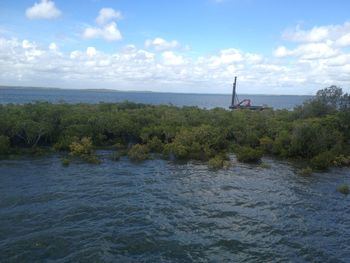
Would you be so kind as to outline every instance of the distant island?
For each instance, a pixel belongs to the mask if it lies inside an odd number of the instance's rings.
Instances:
[[[12,86],[0,85],[0,89],[10,89],[8,88],[15,89],[20,89],[26,90],[30,89],[47,90],[72,90],[87,91],[106,92],[136,92],[149,93],[153,93],[153,91],[138,91],[128,90],[122,91],[124,90],[106,89],[103,88],[99,89],[95,88],[89,89],[84,89],[86,88],[80,89],[71,89],[55,87],[46,87],[28,86]]]

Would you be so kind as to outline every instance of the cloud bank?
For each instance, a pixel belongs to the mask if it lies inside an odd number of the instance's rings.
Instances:
[[[44,86],[56,86],[68,88],[108,88],[124,90],[141,90],[206,93],[230,93],[232,81],[235,75],[239,77],[239,89],[247,93],[292,94],[314,94],[316,90],[335,84],[340,86],[349,93],[350,81],[350,22],[339,25],[327,25],[304,30],[299,26],[287,30],[280,36],[284,44],[271,50],[271,55],[265,55],[249,52],[235,48],[226,48],[206,55],[194,56],[192,52],[184,48],[178,40],[167,40],[161,37],[145,40],[143,48],[132,45],[127,45],[114,52],[105,52],[97,47],[89,45],[79,50],[61,51],[59,44],[53,42],[48,45],[44,45],[27,39],[20,39],[0,37],[0,80],[1,84]],[[84,38],[102,38],[109,41],[118,40],[122,38],[115,21],[122,18],[121,13],[113,9],[103,8],[98,14],[95,27],[87,27],[84,32]]]

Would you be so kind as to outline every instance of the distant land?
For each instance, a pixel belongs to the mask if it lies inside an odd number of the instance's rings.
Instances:
[[[231,93],[207,93],[185,92],[166,92],[160,91],[138,90],[122,90],[112,89],[100,88],[102,89],[96,88],[91,89],[77,88],[71,88],[49,87],[28,86],[24,86],[0,85],[0,89],[10,89],[8,88],[19,90],[23,89],[24,90],[32,89],[37,90],[61,90],[63,91],[68,90],[81,91],[104,92],[129,93],[151,93],[172,94],[176,94],[199,95],[225,95],[223,96],[231,95]],[[301,96],[299,97],[308,96],[312,96],[314,95],[292,94],[277,94],[255,93],[239,93],[240,96],[250,95],[269,96]]]

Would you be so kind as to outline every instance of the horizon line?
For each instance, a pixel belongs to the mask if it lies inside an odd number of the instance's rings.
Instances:
[[[209,93],[187,92],[170,92],[146,90],[122,90],[106,88],[66,88],[58,87],[36,86],[31,86],[9,85],[0,85],[0,89],[8,88],[21,89],[35,89],[58,90],[63,90],[96,91],[118,92],[133,93],[149,93],[176,94],[199,95],[217,95],[230,96],[233,94],[231,93]],[[312,95],[308,94],[278,94],[256,93],[239,93],[239,95],[248,95],[271,96],[315,96],[315,94]]]

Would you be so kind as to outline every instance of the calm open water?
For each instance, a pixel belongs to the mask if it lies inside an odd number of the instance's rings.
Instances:
[[[162,160],[151,160],[136,164],[123,157],[119,162],[110,161],[106,156],[101,165],[74,163],[67,167],[61,165],[61,155],[0,161],[0,262],[350,262],[350,197],[336,192],[337,186],[344,183],[350,184],[350,169],[338,169],[308,177],[297,176],[292,167],[285,163],[266,159],[271,168],[267,169],[252,165],[238,164],[227,170],[210,171],[205,164],[199,163],[178,164]]]
[[[227,108],[231,103],[231,95],[209,94],[192,94],[170,93],[136,92],[126,92],[86,90],[43,89],[27,88],[23,89],[9,88],[0,88],[0,104],[14,103],[19,104],[37,101],[47,101],[55,103],[63,101],[69,103],[89,103],[130,101],[138,103],[153,104],[172,104],[176,106],[197,106],[201,108],[211,108],[220,107]],[[293,109],[296,105],[300,105],[306,100],[313,96],[281,95],[239,95],[240,99],[248,98],[252,100],[252,105],[267,105],[276,109]]]

